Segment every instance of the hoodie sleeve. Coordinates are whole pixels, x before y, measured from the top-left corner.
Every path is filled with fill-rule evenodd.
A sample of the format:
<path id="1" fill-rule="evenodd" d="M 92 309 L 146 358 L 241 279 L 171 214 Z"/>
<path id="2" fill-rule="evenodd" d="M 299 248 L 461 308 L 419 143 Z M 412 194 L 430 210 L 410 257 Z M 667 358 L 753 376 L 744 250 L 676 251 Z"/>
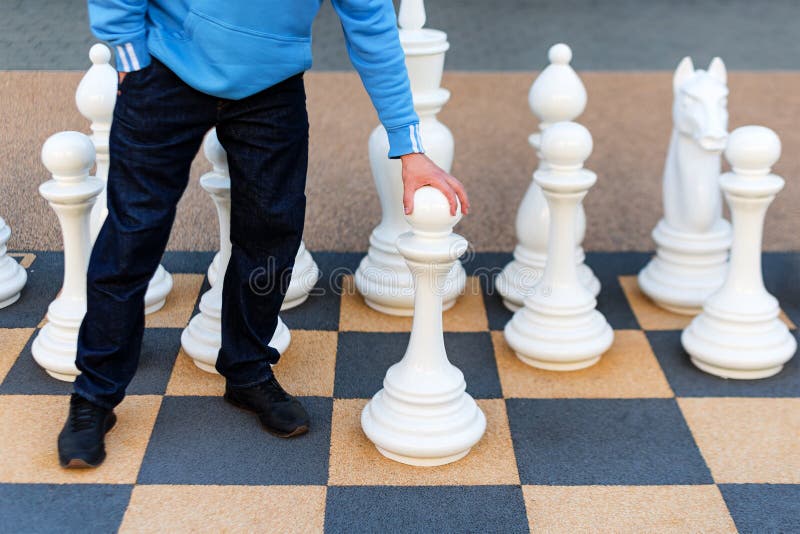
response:
<path id="1" fill-rule="evenodd" d="M 117 71 L 126 72 L 139 70 L 149 65 L 151 60 L 147 45 L 147 34 L 145 22 L 148 0 L 88 0 L 88 9 L 91 28 L 95 36 L 109 43 L 115 51 Z"/>
<path id="2" fill-rule="evenodd" d="M 401 46 L 393 4 L 391 0 L 330 0 L 341 21 L 351 62 L 359 74 L 366 90 L 388 135 L 390 147 L 389 157 L 394 158 L 414 152 L 424 152 L 419 135 L 419 120 L 414 110 L 404 53 Z"/>

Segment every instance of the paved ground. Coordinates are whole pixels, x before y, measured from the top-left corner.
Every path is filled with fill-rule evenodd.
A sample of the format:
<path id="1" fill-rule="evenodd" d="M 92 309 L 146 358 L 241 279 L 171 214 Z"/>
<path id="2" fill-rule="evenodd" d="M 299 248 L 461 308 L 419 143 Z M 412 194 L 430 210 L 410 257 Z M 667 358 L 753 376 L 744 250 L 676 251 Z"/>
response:
<path id="1" fill-rule="evenodd" d="M 487 417 L 487 433 L 465 459 L 447 466 L 423 469 L 397 464 L 381 456 L 360 430 L 359 415 L 367 400 L 379 389 L 387 368 L 402 357 L 408 341 L 410 318 L 390 318 L 368 309 L 341 270 L 355 268 L 362 254 L 314 253 L 323 273 L 318 294 L 281 316 L 292 330 L 292 342 L 275 371 L 289 390 L 301 396 L 312 416 L 312 432 L 288 443 L 262 431 L 253 416 L 228 406 L 221 400 L 222 378 L 200 371 L 180 349 L 180 334 L 197 307 L 211 253 L 169 252 L 163 261 L 177 282 L 165 308 L 148 318 L 139 372 L 118 412 L 119 422 L 107 437 L 109 459 L 97 471 L 65 471 L 58 467 L 54 440 L 67 411 L 69 385 L 51 378 L 35 364 L 29 349 L 48 304 L 58 291 L 62 254 L 36 251 L 19 258 L 29 267 L 30 281 L 19 302 L 0 312 L 0 482 L 0 532 L 280 532 L 440 532 L 525 533 L 621 532 L 788 533 L 800 530 L 800 358 L 794 358 L 778 376 L 760 381 L 730 381 L 704 374 L 691 365 L 678 340 L 687 319 L 657 309 L 637 291 L 634 277 L 649 255 L 632 253 L 592 254 L 587 258 L 604 286 L 598 304 L 615 331 L 615 343 L 595 367 L 570 373 L 542 372 L 521 363 L 506 344 L 501 330 L 510 316 L 486 276 L 509 261 L 509 255 L 479 254 L 465 267 L 470 277 L 466 294 L 444 315 L 445 343 L 451 361 L 464 372 L 467 388 Z M 800 254 L 766 254 L 767 287 L 779 297 L 788 317 L 800 322 Z"/>
<path id="2" fill-rule="evenodd" d="M 713 55 L 722 55 L 732 69 L 800 69 L 800 42 L 797 38 L 799 9 L 796 0 L 770 0 L 766 2 L 747 0 L 620 0 L 601 2 L 594 0 L 427 0 L 428 26 L 448 31 L 452 47 L 448 57 L 448 68 L 459 70 L 529 70 L 537 67 L 550 44 L 560 41 L 570 42 L 576 51 L 576 66 L 583 69 L 607 70 L 649 70 L 673 68 L 676 56 L 691 55 L 706 63 Z M 86 49 L 95 41 L 88 28 L 85 0 L 4 0 L 0 9 L 0 69 L 84 69 Z M 349 69 L 338 21 L 327 0 L 314 27 L 315 68 L 321 70 Z"/>

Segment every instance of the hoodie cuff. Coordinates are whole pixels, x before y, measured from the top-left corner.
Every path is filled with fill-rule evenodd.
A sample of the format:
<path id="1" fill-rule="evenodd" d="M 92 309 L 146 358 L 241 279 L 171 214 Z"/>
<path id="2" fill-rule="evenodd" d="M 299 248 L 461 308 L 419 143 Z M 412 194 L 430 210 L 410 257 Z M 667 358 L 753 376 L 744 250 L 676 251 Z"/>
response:
<path id="1" fill-rule="evenodd" d="M 152 60 L 147 45 L 146 38 L 140 39 L 114 45 L 116 57 L 116 67 L 119 72 L 128 72 L 140 70 L 148 66 Z"/>
<path id="2" fill-rule="evenodd" d="M 412 153 L 424 153 L 419 131 L 419 122 L 397 128 L 387 130 L 390 148 L 388 158 L 398 158 L 401 156 Z"/>

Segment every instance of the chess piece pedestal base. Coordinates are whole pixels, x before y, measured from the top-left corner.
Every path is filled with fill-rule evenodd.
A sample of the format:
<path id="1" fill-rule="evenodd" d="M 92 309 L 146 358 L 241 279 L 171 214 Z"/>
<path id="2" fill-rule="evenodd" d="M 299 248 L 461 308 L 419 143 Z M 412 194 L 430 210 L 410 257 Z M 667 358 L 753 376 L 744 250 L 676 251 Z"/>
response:
<path id="1" fill-rule="evenodd" d="M 723 285 L 727 269 L 728 251 L 731 245 L 732 237 L 730 224 L 724 220 L 720 220 L 712 231 L 704 234 L 694 234 L 673 230 L 662 218 L 652 233 L 657 247 L 657 254 L 639 274 L 638 281 L 641 290 L 659 306 L 676 313 L 687 315 L 696 315 L 702 310 L 703 302 Z"/>
<path id="2" fill-rule="evenodd" d="M 740 379 L 758 379 L 772 376 L 780 372 L 785 364 L 794 354 L 797 349 L 797 344 L 787 327 L 778 317 L 779 312 L 777 301 L 772 309 L 761 314 L 745 313 L 738 317 L 716 310 L 712 301 L 706 304 L 702 314 L 695 318 L 682 334 L 681 341 L 684 348 L 690 355 L 692 363 L 703 371 L 723 378 Z"/>
<path id="3" fill-rule="evenodd" d="M 27 281 L 27 274 L 24 268 L 12 258 L 6 255 L 7 250 L 6 245 L 11 235 L 11 231 L 2 218 L 0 218 L 0 309 L 9 306 L 19 299 L 21 292 Z"/>
<path id="4" fill-rule="evenodd" d="M 483 435 L 486 424 L 485 416 L 471 397 L 465 393 L 463 377 L 458 369 L 453 368 L 454 383 L 460 378 L 461 386 L 434 399 L 422 396 L 416 399 L 403 394 L 389 385 L 391 374 L 387 374 L 384 389 L 376 394 L 362 412 L 361 421 L 363 430 L 381 454 L 395 461 L 414 466 L 438 466 L 454 462 L 466 456 Z"/>
<path id="5" fill-rule="evenodd" d="M 161 309 L 165 305 L 166 299 L 173 287 L 173 279 L 163 266 L 159 265 L 153 277 L 149 283 L 145 297 L 145 314 L 151 314 Z"/>
<path id="6" fill-rule="evenodd" d="M 355 274 L 355 284 L 368 306 L 382 313 L 397 316 L 414 316 L 414 287 L 413 278 L 407 264 L 394 245 L 381 239 L 379 229 L 376 229 L 371 237 L 368 255 L 363 258 Z M 461 263 L 456 261 L 449 273 L 442 291 L 442 310 L 445 311 L 453 307 L 459 297 L 464 291 L 466 284 L 466 273 Z"/>
<path id="7" fill-rule="evenodd" d="M 75 364 L 79 329 L 85 313 L 85 302 L 79 302 L 72 299 L 58 299 L 49 304 L 47 316 L 47 322 L 42 328 L 33 342 L 31 349 L 34 360 L 52 377 L 62 381 L 73 382 L 80 373 Z"/>
<path id="8" fill-rule="evenodd" d="M 200 313 L 193 318 L 181 334 L 181 345 L 186 354 L 191 357 L 198 368 L 209 373 L 218 374 L 215 366 L 222 341 L 221 336 L 221 291 L 213 288 L 202 296 L 200 304 Z M 269 345 L 283 354 L 289 346 L 291 339 L 291 333 L 279 317 L 277 326 Z"/>
<path id="9" fill-rule="evenodd" d="M 598 362 L 602 354 L 607 351 L 613 341 L 613 331 L 603 316 L 594 309 L 594 298 L 584 306 L 571 310 L 556 310 L 531 301 L 526 304 L 525 308 L 517 312 L 505 328 L 504 334 L 507 341 L 521 361 L 536 368 L 554 371 L 572 371 L 589 367 Z"/>
<path id="10" fill-rule="evenodd" d="M 306 301 L 311 291 L 321 276 L 321 273 L 312 256 L 302 242 L 296 256 L 291 279 L 290 284 L 281 307 L 282 311 L 297 307 Z M 207 273 L 210 285 L 214 286 L 217 282 L 219 275 L 219 266 L 221 254 L 218 252 L 214 257 L 208 269 Z"/>
<path id="11" fill-rule="evenodd" d="M 542 278 L 546 262 L 546 254 L 539 254 L 520 245 L 516 245 L 514 252 L 514 260 L 509 263 L 498 276 L 495 282 L 495 287 L 502 297 L 504 305 L 511 311 L 518 311 L 524 304 L 524 299 L 534 291 L 534 287 Z M 588 289 L 595 297 L 599 294 L 601 287 L 600 283 L 589 266 L 584 263 L 584 252 L 580 246 L 576 250 L 576 260 L 578 277 L 582 285 Z"/>

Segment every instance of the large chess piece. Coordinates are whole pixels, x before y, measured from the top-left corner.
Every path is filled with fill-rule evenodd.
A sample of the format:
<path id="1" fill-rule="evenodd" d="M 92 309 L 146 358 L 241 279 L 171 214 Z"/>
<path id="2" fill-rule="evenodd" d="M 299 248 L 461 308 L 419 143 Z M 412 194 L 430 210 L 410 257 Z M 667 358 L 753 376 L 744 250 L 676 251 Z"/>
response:
<path id="1" fill-rule="evenodd" d="M 514 251 L 514 258 L 497 277 L 496 286 L 507 308 L 515 311 L 523 305 L 524 298 L 532 292 L 534 287 L 541 279 L 547 259 L 549 224 L 549 213 L 547 203 L 540 187 L 534 180 L 530 185 L 520 205 L 516 220 L 517 245 Z M 539 131 L 529 136 L 529 143 L 536 150 L 539 162 L 537 171 L 547 169 L 547 163 L 541 152 L 541 134 L 550 125 L 558 122 L 575 120 L 586 108 L 587 96 L 583 83 L 570 65 L 573 51 L 565 44 L 556 44 L 550 48 L 548 56 L 550 63 L 535 80 L 529 92 L 529 104 L 533 112 L 540 120 Z M 600 290 L 600 283 L 590 268 L 585 264 L 582 243 L 585 233 L 585 214 L 582 204 L 578 206 L 575 237 L 575 257 L 580 281 L 596 296 Z"/>
<path id="2" fill-rule="evenodd" d="M 727 267 L 727 258 L 731 240 L 730 224 L 722 217 L 722 201 L 718 183 L 721 167 L 721 154 L 727 142 L 727 78 L 725 66 L 719 58 L 713 59 L 707 71 L 694 69 L 691 59 L 687 57 L 681 62 L 674 75 L 673 130 L 663 178 L 663 193 L 664 215 L 652 232 L 657 254 L 639 274 L 638 280 L 641 290 L 660 306 L 677 313 L 696 314 L 701 310 L 704 301 L 722 285 Z"/>
<path id="3" fill-rule="evenodd" d="M 42 161 L 52 174 L 52 179 L 42 184 L 39 189 L 40 193 L 49 203 L 57 215 L 62 229 L 64 254 L 64 277 L 62 289 L 57 298 L 48 306 L 47 323 L 39 332 L 32 345 L 32 353 L 36 362 L 55 378 L 66 381 L 73 381 L 79 372 L 75 364 L 78 332 L 86 310 L 86 277 L 91 247 L 90 224 L 91 210 L 104 186 L 103 181 L 89 175 L 95 159 L 94 145 L 88 137 L 78 132 L 61 132 L 50 137 L 42 147 Z"/>
<path id="4" fill-rule="evenodd" d="M 779 318 L 779 302 L 764 288 L 761 264 L 761 244 L 765 214 L 774 197 L 784 187 L 784 179 L 770 173 L 770 169 L 779 158 L 781 149 L 780 140 L 772 130 L 757 126 L 747 126 L 735 130 L 732 134 L 725 154 L 733 170 L 720 178 L 720 184 L 730 208 L 733 222 L 733 241 L 729 269 L 723 287 L 706 300 L 702 311 L 683 332 L 681 340 L 693 363 L 703 371 L 726 378 L 753 379 L 768 377 L 779 372 L 796 351 L 797 343 L 785 324 Z"/>
<path id="5" fill-rule="evenodd" d="M 361 421 L 365 434 L 385 457 L 407 464 L 422 466 L 435 466 L 452 462 L 464 457 L 485 432 L 485 417 L 471 396 L 465 392 L 466 386 L 462 372 L 448 361 L 443 338 L 442 313 L 442 289 L 455 261 L 466 249 L 467 243 L 462 237 L 452 233 L 452 229 L 461 217 L 449 215 L 449 203 L 442 193 L 431 187 L 423 187 L 416 192 L 413 213 L 406 218 L 413 230 L 398 237 L 397 246 L 409 265 L 416 286 L 413 322 L 408 348 L 402 360 L 388 369 L 382 388 L 363 409 Z"/>
<path id="6" fill-rule="evenodd" d="M 378 126 L 372 133 L 369 140 L 370 163 L 382 210 L 382 221 L 372 232 L 367 256 L 362 261 L 355 274 L 355 284 L 369 306 L 387 314 L 408 316 L 414 313 L 414 295 L 413 278 L 396 245 L 397 237 L 410 229 L 403 215 L 403 190 L 401 161 L 388 159 L 389 143 L 384 126 Z M 405 54 L 415 109 L 420 119 L 420 132 L 427 155 L 441 168 L 449 172 L 452 166 L 454 151 L 453 137 L 448 128 L 437 119 L 436 115 L 449 99 L 450 92 L 440 87 L 444 64 L 445 53 L 449 47 L 446 33 L 436 30 L 423 28 L 425 21 L 425 12 L 422 0 L 402 0 L 399 14 L 400 38 Z M 466 274 L 460 262 L 455 261 L 443 296 L 444 310 L 452 307 L 466 285 Z"/>
<path id="7" fill-rule="evenodd" d="M 7 255 L 7 244 L 11 235 L 11 230 L 2 217 L 0 217 L 0 308 L 8 307 L 19 299 L 21 291 L 25 285 L 27 280 L 27 274 L 24 268 L 13 258 Z"/>
<path id="8" fill-rule="evenodd" d="M 184 350 L 199 368 L 207 372 L 216 373 L 215 365 L 221 344 L 221 321 L 223 278 L 202 295 L 199 307 L 201 311 L 190 322 L 181 334 L 181 343 Z M 230 227 L 230 180 L 225 152 L 218 140 L 215 129 L 212 129 L 206 137 L 204 144 L 204 153 L 213 166 L 212 170 L 201 177 L 200 184 L 212 196 L 218 215 L 221 247 L 220 254 L 220 272 L 224 273 L 231 256 Z M 277 326 L 270 345 L 282 353 L 287 349 L 291 338 L 289 330 L 279 317 Z"/>
<path id="9" fill-rule="evenodd" d="M 524 363 L 543 369 L 565 371 L 579 369 L 594 365 L 613 342 L 613 332 L 606 320 L 596 309 L 596 300 L 590 290 L 580 281 L 574 254 L 574 247 L 578 206 L 596 180 L 596 174 L 583 168 L 583 163 L 592 151 L 592 138 L 587 129 L 577 123 L 563 122 L 551 126 L 543 132 L 541 150 L 549 167 L 534 174 L 534 178 L 541 188 L 548 204 L 550 216 L 547 261 L 542 279 L 525 299 L 523 308 L 517 311 L 505 327 L 505 339 Z"/>
<path id="10" fill-rule="evenodd" d="M 110 65 L 111 54 L 107 46 L 97 43 L 90 50 L 92 65 L 80 82 L 75 95 L 76 104 L 81 114 L 89 120 L 92 132 L 91 139 L 95 146 L 96 158 L 96 177 L 103 181 L 104 187 L 92 211 L 91 220 L 91 243 L 95 240 L 108 214 L 105 184 L 107 183 L 109 166 L 109 137 L 117 95 L 118 81 L 117 71 Z M 162 308 L 173 285 L 172 277 L 160 264 L 150 282 L 145 297 L 145 314 L 150 314 Z"/>

